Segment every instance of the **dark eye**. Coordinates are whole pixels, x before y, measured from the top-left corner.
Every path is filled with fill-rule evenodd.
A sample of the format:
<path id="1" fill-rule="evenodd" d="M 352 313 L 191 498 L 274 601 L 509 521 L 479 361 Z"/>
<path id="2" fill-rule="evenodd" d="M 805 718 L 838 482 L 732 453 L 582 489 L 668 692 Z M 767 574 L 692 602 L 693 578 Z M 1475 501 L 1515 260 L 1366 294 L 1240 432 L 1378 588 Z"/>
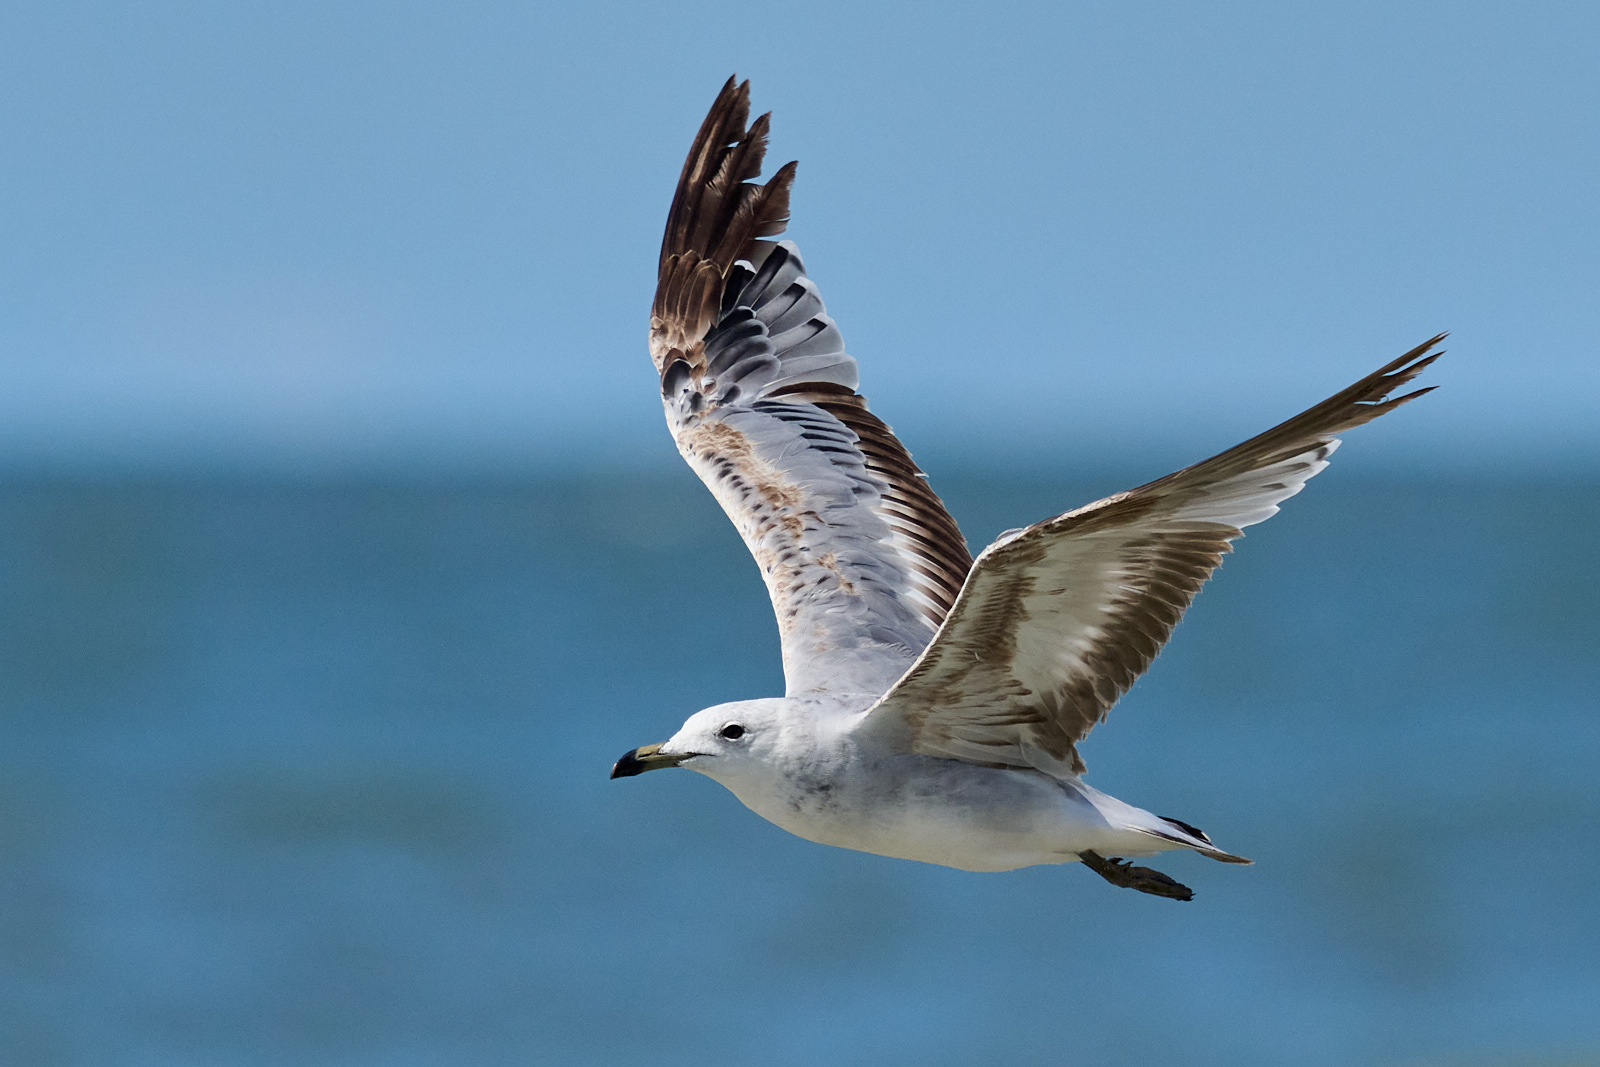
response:
<path id="1" fill-rule="evenodd" d="M 718 736 L 727 740 L 737 740 L 745 734 L 745 728 L 740 724 L 736 722 L 731 722 L 724 725 L 718 732 Z"/>

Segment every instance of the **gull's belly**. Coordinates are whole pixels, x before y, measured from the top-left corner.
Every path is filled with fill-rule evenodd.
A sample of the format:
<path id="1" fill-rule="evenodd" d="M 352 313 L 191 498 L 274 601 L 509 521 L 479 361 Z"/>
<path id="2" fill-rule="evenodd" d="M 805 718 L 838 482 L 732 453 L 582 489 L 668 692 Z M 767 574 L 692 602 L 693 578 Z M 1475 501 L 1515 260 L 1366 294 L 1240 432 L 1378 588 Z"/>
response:
<path id="1" fill-rule="evenodd" d="M 1113 828 L 1093 805 L 1070 786 L 1038 772 L 979 767 L 955 761 L 913 756 L 850 768 L 825 780 L 801 779 L 770 795 L 739 797 L 757 813 L 794 834 L 819 843 L 975 871 L 997 871 L 1076 860 L 1082 849 L 1114 849 L 1129 842 L 1125 834 Z"/>

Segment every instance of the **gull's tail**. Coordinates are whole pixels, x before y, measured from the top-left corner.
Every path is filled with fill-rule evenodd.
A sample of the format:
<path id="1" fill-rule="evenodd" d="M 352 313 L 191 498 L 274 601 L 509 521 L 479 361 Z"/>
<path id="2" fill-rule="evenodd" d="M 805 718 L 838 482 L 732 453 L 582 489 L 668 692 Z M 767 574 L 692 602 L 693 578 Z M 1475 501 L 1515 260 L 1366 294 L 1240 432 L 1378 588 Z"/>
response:
<path id="1" fill-rule="evenodd" d="M 1094 789 L 1078 779 L 1070 787 L 1093 807 L 1111 828 L 1141 834 L 1166 843 L 1158 845 L 1151 841 L 1148 852 L 1136 849 L 1125 839 L 1118 847 L 1133 855 L 1145 855 L 1174 848 L 1187 848 L 1221 862 L 1251 865 L 1254 861 L 1219 849 L 1204 831 L 1182 820 L 1157 815 Z"/>
<path id="2" fill-rule="evenodd" d="M 1204 832 L 1192 825 L 1170 817 L 1154 816 L 1157 825 L 1131 825 L 1127 828 L 1161 839 L 1188 847 L 1208 857 L 1221 862 L 1241 864 L 1253 864 L 1253 860 L 1223 851 L 1216 847 Z"/>

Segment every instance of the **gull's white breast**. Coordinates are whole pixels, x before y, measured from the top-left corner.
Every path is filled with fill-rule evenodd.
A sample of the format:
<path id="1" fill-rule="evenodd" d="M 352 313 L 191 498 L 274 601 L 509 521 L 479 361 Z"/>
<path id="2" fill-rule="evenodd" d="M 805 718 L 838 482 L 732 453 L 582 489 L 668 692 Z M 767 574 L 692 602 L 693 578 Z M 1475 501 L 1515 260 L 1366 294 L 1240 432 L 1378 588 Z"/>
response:
<path id="1" fill-rule="evenodd" d="M 1128 829 L 1124 820 L 1107 819 L 1119 809 L 1139 811 L 1079 783 L 1066 783 L 1037 771 L 979 766 L 958 761 L 909 754 L 845 759 L 831 765 L 828 773 L 804 772 L 722 781 L 748 808 L 793 834 L 822 844 L 976 871 L 1000 871 L 1040 864 L 1071 862 L 1085 849 L 1115 855 L 1149 855 L 1161 848 L 1161 841 Z"/>

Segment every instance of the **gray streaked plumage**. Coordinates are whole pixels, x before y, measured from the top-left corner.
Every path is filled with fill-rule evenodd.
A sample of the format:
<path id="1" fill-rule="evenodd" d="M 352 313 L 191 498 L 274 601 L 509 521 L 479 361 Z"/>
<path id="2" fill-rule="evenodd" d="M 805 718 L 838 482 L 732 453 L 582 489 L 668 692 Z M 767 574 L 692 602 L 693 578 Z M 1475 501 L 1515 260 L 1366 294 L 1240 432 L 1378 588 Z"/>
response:
<path id="1" fill-rule="evenodd" d="M 1263 521 L 1326 466 L 1341 434 L 1430 390 L 1390 397 L 1437 358 L 1438 336 L 1300 415 L 1200 464 L 1026 528 L 1009 531 L 973 561 L 957 527 L 904 448 L 857 393 L 858 371 L 792 243 L 773 241 L 787 223 L 794 162 L 758 185 L 769 116 L 748 123 L 748 85 L 729 79 L 701 128 L 683 169 L 663 240 L 649 335 L 668 423 L 681 453 L 721 503 L 759 564 L 778 618 L 787 697 L 722 705 L 697 714 L 668 742 L 635 750 L 618 762 L 614 777 L 681 764 L 718 779 L 763 816 L 810 840 L 978 870 L 1081 860 L 1115 884 L 1187 900 L 1188 890 L 1159 873 L 1101 858 L 1180 848 L 1239 863 L 1193 826 L 1132 807 L 1086 786 L 1077 746 L 1151 662 L 1194 597 L 1246 526 Z"/>

